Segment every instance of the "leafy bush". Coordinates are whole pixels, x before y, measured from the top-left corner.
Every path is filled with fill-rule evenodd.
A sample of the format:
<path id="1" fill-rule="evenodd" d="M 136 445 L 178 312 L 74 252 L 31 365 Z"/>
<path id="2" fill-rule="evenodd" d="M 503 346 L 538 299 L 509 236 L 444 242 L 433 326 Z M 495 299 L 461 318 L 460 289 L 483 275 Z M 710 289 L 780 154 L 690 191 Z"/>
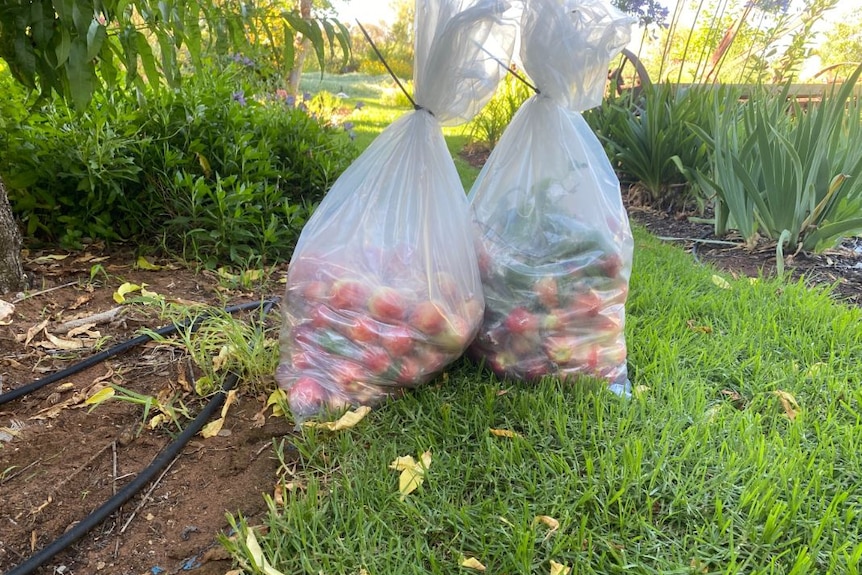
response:
<path id="1" fill-rule="evenodd" d="M 716 101 L 711 132 L 695 127 L 695 131 L 709 147 L 711 162 L 708 173 L 697 170 L 686 170 L 687 175 L 716 197 L 716 233 L 721 234 L 732 228 L 738 229 L 748 243 L 754 244 L 759 234 L 777 242 L 777 255 L 781 263 L 784 248 L 814 250 L 830 247 L 840 238 L 862 231 L 862 103 L 850 96 L 862 70 L 861 65 L 840 89 L 824 97 L 820 104 L 811 103 L 805 110 L 797 103 L 788 104 L 789 82 L 780 93 L 763 92 L 739 106 L 737 114 L 731 113 L 736 104 L 725 96 L 723 105 Z"/>
<path id="2" fill-rule="evenodd" d="M 610 110 L 606 110 L 597 131 L 609 145 L 611 156 L 618 170 L 625 176 L 639 184 L 638 188 L 644 192 L 648 203 L 661 206 L 674 205 L 687 199 L 691 192 L 686 179 L 674 164 L 673 158 L 677 157 L 683 166 L 696 170 L 705 168 L 707 160 L 706 147 L 689 128 L 689 124 L 702 125 L 710 120 L 707 113 L 711 96 L 709 92 L 693 89 L 683 91 L 666 84 L 646 86 L 637 105 L 624 98 L 610 104 Z"/>
<path id="3" fill-rule="evenodd" d="M 186 257 L 199 258 L 210 266 L 222 261 L 243 262 L 254 256 L 267 260 L 288 257 L 305 218 L 356 154 L 345 132 L 335 124 L 335 118 L 312 117 L 306 109 L 313 97 L 293 99 L 284 94 L 256 95 L 254 86 L 237 66 L 231 64 L 223 72 L 197 75 L 174 92 L 150 96 L 142 107 L 129 99 L 100 96 L 80 117 L 58 101 L 11 129 L 0 151 L 0 173 L 7 177 L 14 208 L 32 236 L 73 246 L 86 239 L 129 240 L 181 250 Z M 318 114 L 335 110 L 330 97 L 319 97 Z"/>

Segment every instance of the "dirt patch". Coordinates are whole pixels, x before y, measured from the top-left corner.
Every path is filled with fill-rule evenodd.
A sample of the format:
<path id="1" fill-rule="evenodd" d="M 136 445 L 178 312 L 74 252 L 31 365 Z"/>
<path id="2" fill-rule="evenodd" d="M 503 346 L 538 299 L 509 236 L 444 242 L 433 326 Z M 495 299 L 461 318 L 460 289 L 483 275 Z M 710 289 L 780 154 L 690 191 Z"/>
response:
<path id="1" fill-rule="evenodd" d="M 776 272 L 776 247 L 774 242 L 763 241 L 749 250 L 740 238 L 731 234 L 726 237 L 715 237 L 713 225 L 690 220 L 699 216 L 691 211 L 668 212 L 644 206 L 626 205 L 632 220 L 642 225 L 654 235 L 678 246 L 691 253 L 697 261 L 708 262 L 736 276 L 774 276 Z M 785 270 L 795 280 L 803 279 L 807 285 L 831 286 L 834 299 L 850 305 L 862 305 L 862 238 L 847 238 L 838 246 L 818 254 L 801 252 L 796 254 L 785 254 Z"/>
<path id="2" fill-rule="evenodd" d="M 61 382 L 0 407 L 0 571 L 7 572 L 50 543 L 129 483 L 173 439 L 167 430 L 136 432 L 142 421 L 142 406 L 120 401 L 108 401 L 91 410 L 79 403 L 58 409 L 99 380 L 116 382 L 140 394 L 182 393 L 182 374 L 189 373 L 189 359 L 174 347 L 151 343 L 116 357 Z M 271 442 L 291 437 L 293 427 L 285 418 L 258 418 L 266 398 L 246 390 L 231 409 L 222 435 L 208 439 L 195 437 L 162 476 L 88 534 L 35 572 L 44 575 L 56 573 L 125 575 L 190 573 L 223 575 L 232 565 L 215 538 L 228 530 L 225 513 L 243 514 L 254 525 L 265 513 L 264 493 L 273 493 L 277 472 Z M 41 331 L 25 346 L 28 330 L 46 320 L 48 331 L 77 315 L 90 315 L 116 307 L 112 296 L 121 282 L 146 283 L 148 289 L 177 301 L 192 301 L 222 306 L 281 294 L 226 287 L 216 274 L 179 269 L 145 271 L 134 268 L 132 254 L 78 253 L 61 260 L 40 259 L 51 253 L 28 253 L 25 264 L 37 290 L 50 290 L 17 303 L 11 326 L 0 326 L 0 373 L 3 391 L 14 389 L 71 364 L 93 351 L 56 351 L 41 346 L 46 337 Z M 692 222 L 684 215 L 629 205 L 630 216 L 653 233 L 688 250 L 697 260 L 711 262 L 733 274 L 753 276 L 774 273 L 775 249 L 765 244 L 751 251 L 736 245 L 710 243 L 734 238 L 715 238 L 710 225 Z M 786 262 L 793 275 L 815 284 L 835 284 L 836 297 L 852 304 L 862 304 L 862 241 L 855 239 L 821 255 L 799 254 Z M 157 328 L 164 324 L 153 313 L 127 312 L 111 323 L 97 326 L 102 349 L 134 336 L 141 327 Z M 103 258 L 97 264 L 109 275 L 99 283 L 91 278 L 95 258 Z M 182 397 L 194 415 L 204 403 L 187 393 Z M 272 271 L 276 280 L 284 269 Z"/>
<path id="3" fill-rule="evenodd" d="M 172 441 L 177 429 L 142 430 L 143 406 L 123 401 L 107 401 L 91 410 L 80 402 L 96 382 L 114 382 L 142 395 L 177 394 L 193 417 L 206 402 L 183 390 L 181 383 L 194 376 L 188 358 L 175 347 L 151 342 L 0 407 L 0 572 L 7 572 L 66 532 L 129 483 Z M 225 513 L 241 514 L 254 522 L 265 510 L 264 493 L 273 493 L 277 468 L 271 443 L 292 434 L 292 426 L 285 418 L 259 418 L 266 398 L 245 390 L 231 407 L 220 435 L 207 439 L 196 435 L 164 472 L 95 529 L 34 572 L 41 574 L 141 574 L 190 572 L 223 575 L 232 565 L 215 537 L 229 531 Z M 35 334 L 26 346 L 27 330 L 47 319 L 47 331 L 77 315 L 90 315 L 114 308 L 113 293 L 122 282 L 146 283 L 148 289 L 171 299 L 221 306 L 273 296 L 226 288 L 217 275 L 178 269 L 143 271 L 121 262 L 135 261 L 129 254 L 113 254 L 98 263 L 111 277 L 98 285 L 90 282 L 92 260 L 104 254 L 72 254 L 60 261 L 43 260 L 47 253 L 28 254 L 27 271 L 39 290 L 55 289 L 17 303 L 11 325 L 0 327 L 0 383 L 6 392 L 70 365 L 93 351 L 53 351 L 44 331 Z M 164 324 L 156 314 L 128 310 L 112 323 L 97 325 L 101 350 L 133 337 L 141 327 L 157 328 Z M 60 339 L 79 339 L 54 333 Z"/>

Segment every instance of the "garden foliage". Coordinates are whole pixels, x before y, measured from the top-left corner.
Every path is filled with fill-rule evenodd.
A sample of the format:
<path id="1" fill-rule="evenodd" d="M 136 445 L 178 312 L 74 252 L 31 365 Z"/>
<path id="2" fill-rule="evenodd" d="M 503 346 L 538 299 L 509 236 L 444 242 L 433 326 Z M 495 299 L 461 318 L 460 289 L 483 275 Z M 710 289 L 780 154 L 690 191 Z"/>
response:
<path id="1" fill-rule="evenodd" d="M 788 98 L 789 83 L 782 90 L 770 92 L 763 90 L 741 104 L 731 91 L 715 100 L 710 129 L 690 126 L 709 147 L 710 166 L 707 172 L 682 168 L 684 172 L 707 192 L 714 195 L 716 212 L 716 234 L 723 234 L 729 229 L 737 229 L 748 243 L 754 243 L 759 235 L 777 242 L 779 262 L 784 248 L 812 250 L 828 248 L 841 238 L 862 231 L 862 105 L 851 95 L 862 70 L 860 66 L 843 86 L 825 95 L 822 102 L 810 102 L 806 107 Z"/>
<path id="2" fill-rule="evenodd" d="M 0 171 L 6 180 L 14 210 L 30 236 L 74 247 L 86 240 L 132 240 L 152 245 L 158 243 L 212 266 L 219 261 L 243 262 L 255 256 L 267 261 L 289 257 L 294 242 L 311 210 L 355 155 L 345 132 L 326 118 L 318 118 L 307 111 L 310 102 L 330 101 L 327 107 L 316 103 L 318 110 L 334 111 L 333 97 L 295 98 L 282 94 L 257 94 L 242 65 L 230 62 L 223 71 L 189 77 L 178 90 L 150 95 L 142 107 L 137 101 L 110 94 L 96 94 L 94 103 L 82 115 L 56 100 L 24 120 L 15 98 L 0 103 L 7 125 L 0 143 Z"/>

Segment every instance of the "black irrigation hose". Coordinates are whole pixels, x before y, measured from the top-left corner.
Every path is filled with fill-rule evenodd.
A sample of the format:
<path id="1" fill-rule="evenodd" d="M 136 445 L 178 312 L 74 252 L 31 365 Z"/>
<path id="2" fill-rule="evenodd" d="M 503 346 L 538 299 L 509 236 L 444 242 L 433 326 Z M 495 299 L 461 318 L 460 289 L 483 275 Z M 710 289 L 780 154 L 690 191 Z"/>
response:
<path id="1" fill-rule="evenodd" d="M 153 335 L 145 334 L 126 341 L 106 350 L 89 357 L 84 360 L 58 372 L 52 374 L 43 378 L 0 395 L 0 406 L 33 392 L 43 387 L 75 374 L 138 345 L 153 339 Z M 204 319 L 208 318 L 211 314 L 204 314 L 194 319 L 190 326 L 188 321 L 177 324 L 171 324 L 155 330 L 154 335 L 169 335 L 188 325 L 192 332 L 197 331 Z M 266 300 L 262 302 L 251 302 L 225 308 L 224 312 L 231 313 L 255 309 L 273 300 Z"/>
<path id="2" fill-rule="evenodd" d="M 128 484 L 101 506 L 53 542 L 10 571 L 5 575 L 28 575 L 83 536 L 113 513 L 155 477 L 155 475 L 171 462 L 179 453 L 193 436 L 197 434 L 209 419 L 222 405 L 228 392 L 235 387 L 239 379 L 236 374 L 231 373 L 225 381 L 221 389 L 177 438 L 160 453 L 153 462 Z M 237 311 L 262 307 L 261 317 L 267 314 L 276 302 L 274 299 L 231 307 L 225 310 Z M 172 326 L 176 329 L 180 326 Z"/>

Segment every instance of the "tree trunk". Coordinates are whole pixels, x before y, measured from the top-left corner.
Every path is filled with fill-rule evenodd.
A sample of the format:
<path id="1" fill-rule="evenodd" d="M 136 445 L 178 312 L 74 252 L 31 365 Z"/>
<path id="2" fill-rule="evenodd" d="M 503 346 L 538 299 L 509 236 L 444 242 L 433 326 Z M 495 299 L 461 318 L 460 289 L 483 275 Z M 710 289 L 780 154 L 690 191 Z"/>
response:
<path id="1" fill-rule="evenodd" d="M 13 216 L 2 179 L 0 179 L 0 295 L 13 291 L 23 290 L 25 286 L 25 278 L 20 260 L 21 237 Z"/>
<path id="2" fill-rule="evenodd" d="M 288 92 L 292 94 L 298 94 L 302 71 L 310 44 L 309 40 L 300 34 L 295 46 L 295 50 L 296 55 L 293 67 L 290 71 L 288 79 Z M 299 4 L 300 10 L 300 16 L 304 19 L 310 19 L 311 16 L 312 0 L 300 0 Z"/>

